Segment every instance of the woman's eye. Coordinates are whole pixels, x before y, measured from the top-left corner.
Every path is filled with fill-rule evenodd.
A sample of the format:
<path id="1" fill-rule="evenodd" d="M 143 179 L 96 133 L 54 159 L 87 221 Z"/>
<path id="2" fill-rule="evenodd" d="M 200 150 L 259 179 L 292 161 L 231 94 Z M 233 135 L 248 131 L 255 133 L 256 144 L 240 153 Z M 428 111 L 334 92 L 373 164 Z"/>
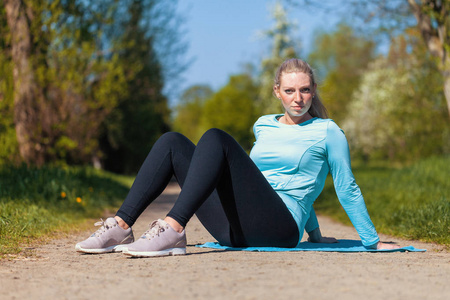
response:
<path id="1" fill-rule="evenodd" d="M 285 92 L 289 94 L 293 92 L 293 90 L 285 90 Z"/>
<path id="2" fill-rule="evenodd" d="M 310 88 L 305 88 L 301 90 L 301 93 L 310 93 L 311 92 Z"/>

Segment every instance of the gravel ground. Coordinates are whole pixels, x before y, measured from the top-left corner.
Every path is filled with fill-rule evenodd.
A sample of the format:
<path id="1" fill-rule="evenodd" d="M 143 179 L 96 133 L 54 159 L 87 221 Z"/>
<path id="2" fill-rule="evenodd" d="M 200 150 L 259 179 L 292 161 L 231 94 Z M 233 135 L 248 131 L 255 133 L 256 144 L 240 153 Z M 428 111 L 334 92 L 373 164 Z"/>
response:
<path id="1" fill-rule="evenodd" d="M 198 248 L 194 245 L 214 240 L 194 217 L 187 227 L 188 255 L 137 259 L 126 257 L 119 253 L 96 255 L 87 255 L 74 252 L 74 245 L 91 234 L 94 229 L 62 239 L 52 241 L 33 250 L 33 255 L 0 261 L 0 299 L 180 299 L 383 299 L 450 299 L 450 253 L 441 246 L 413 241 L 407 241 L 380 234 L 382 241 L 393 241 L 403 246 L 412 245 L 417 248 L 425 248 L 428 252 L 380 253 L 274 252 L 237 252 Z M 171 185 L 143 214 L 133 228 L 136 237 L 145 231 L 152 220 L 165 216 L 179 192 L 177 186 Z M 328 218 L 318 216 L 322 231 L 327 236 L 333 236 L 339 239 L 359 239 L 354 229 L 334 222 Z"/>

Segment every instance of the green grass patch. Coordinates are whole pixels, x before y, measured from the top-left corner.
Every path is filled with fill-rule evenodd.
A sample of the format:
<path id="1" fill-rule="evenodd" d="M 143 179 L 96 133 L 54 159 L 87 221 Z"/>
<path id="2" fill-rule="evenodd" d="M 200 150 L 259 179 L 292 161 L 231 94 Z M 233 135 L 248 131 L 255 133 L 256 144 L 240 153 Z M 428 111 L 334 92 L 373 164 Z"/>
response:
<path id="1" fill-rule="evenodd" d="M 429 242 L 434 242 L 450 246 L 450 157 L 433 157 L 403 168 L 379 167 L 354 167 L 354 175 L 364 197 L 370 216 L 376 227 L 377 231 L 410 239 L 417 239 Z M 324 214 L 350 225 L 349 220 L 337 199 L 331 179 L 328 177 L 324 190 L 314 206 L 318 213 Z"/>
<path id="2" fill-rule="evenodd" d="M 16 254 L 21 251 L 21 247 L 32 244 L 37 241 L 67 230 L 71 225 L 80 224 L 91 218 L 97 218 L 103 214 L 105 210 L 115 208 L 121 204 L 127 193 L 133 179 L 129 177 L 119 176 L 85 167 L 70 167 L 66 168 L 44 167 L 39 169 L 23 167 L 17 167 L 1 166 L 0 171 L 0 257 L 10 254 Z"/>

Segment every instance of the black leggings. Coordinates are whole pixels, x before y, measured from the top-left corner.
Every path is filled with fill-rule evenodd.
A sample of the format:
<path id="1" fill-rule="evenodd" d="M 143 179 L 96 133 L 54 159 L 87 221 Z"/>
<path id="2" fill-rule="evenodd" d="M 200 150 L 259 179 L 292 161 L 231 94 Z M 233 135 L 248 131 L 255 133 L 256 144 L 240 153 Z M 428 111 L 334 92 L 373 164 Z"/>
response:
<path id="1" fill-rule="evenodd" d="M 210 129 L 205 133 L 196 146 L 181 134 L 172 132 L 164 134 L 155 144 L 143 164 L 127 197 L 117 213 L 130 227 L 150 203 L 160 195 L 174 175 L 182 189 L 178 198 L 168 215 L 184 226 L 195 213 L 200 221 L 214 238 L 222 245 L 238 247 L 253 246 L 296 247 L 300 235 L 296 222 L 282 200 L 273 189 L 257 167 L 242 148 L 230 135 L 218 129 Z"/>

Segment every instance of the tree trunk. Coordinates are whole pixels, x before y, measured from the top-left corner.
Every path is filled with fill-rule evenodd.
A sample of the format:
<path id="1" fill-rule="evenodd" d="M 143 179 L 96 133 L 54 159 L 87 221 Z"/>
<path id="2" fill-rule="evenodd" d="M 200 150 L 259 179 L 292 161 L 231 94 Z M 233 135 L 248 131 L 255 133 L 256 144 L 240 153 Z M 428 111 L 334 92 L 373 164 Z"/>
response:
<path id="1" fill-rule="evenodd" d="M 444 94 L 446 99 L 448 112 L 450 118 L 450 56 L 447 54 L 444 61 L 441 61 L 442 72 L 444 89 Z"/>
<path id="2" fill-rule="evenodd" d="M 23 0 L 4 0 L 6 14 L 8 26 L 11 34 L 11 44 L 12 48 L 11 53 L 13 62 L 14 98 L 14 120 L 17 138 L 20 154 L 26 163 L 40 165 L 44 164 L 44 149 L 39 141 L 41 136 L 39 103 L 43 100 L 43 90 L 36 81 L 32 60 L 33 47 L 32 42 L 32 34 L 30 30 L 30 25 L 32 21 L 32 17 L 29 10 Z"/>
<path id="3" fill-rule="evenodd" d="M 443 74 L 444 80 L 444 92 L 447 104 L 448 111 L 450 117 L 450 68 L 447 68 L 447 70 L 444 70 Z"/>
<path id="4" fill-rule="evenodd" d="M 449 118 L 450 116 L 450 60 L 448 50 L 445 48 L 449 46 L 448 41 L 447 34 L 449 23 L 446 21 L 448 17 L 448 3 L 438 3 L 438 1 L 427 1 L 423 0 L 421 5 L 414 0 L 407 0 L 417 21 L 417 26 L 420 31 L 430 53 L 440 59 L 441 63 L 440 67 L 443 75 L 444 87 L 444 92 L 447 104 Z M 437 28 L 433 27 L 433 24 L 437 25 Z M 435 15 L 430 15 L 432 11 Z"/>

